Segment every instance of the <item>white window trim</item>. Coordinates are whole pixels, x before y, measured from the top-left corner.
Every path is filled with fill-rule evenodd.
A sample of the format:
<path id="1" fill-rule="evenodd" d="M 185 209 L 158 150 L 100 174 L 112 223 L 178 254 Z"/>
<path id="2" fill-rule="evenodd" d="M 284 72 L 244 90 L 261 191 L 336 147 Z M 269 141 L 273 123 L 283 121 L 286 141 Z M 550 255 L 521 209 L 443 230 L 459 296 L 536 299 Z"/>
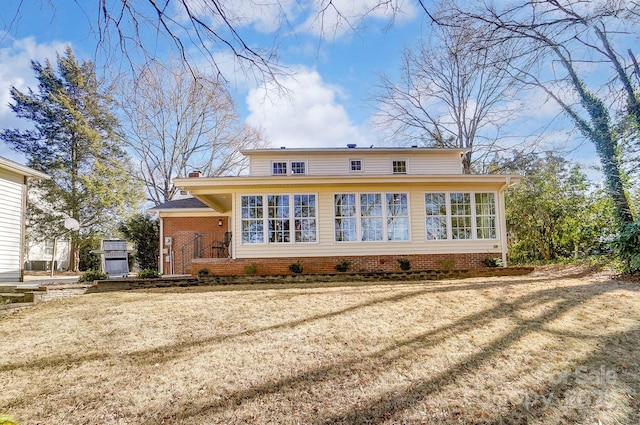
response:
<path id="1" fill-rule="evenodd" d="M 453 242 L 486 241 L 496 241 L 500 240 L 500 234 L 501 222 L 499 214 L 499 208 L 498 204 L 499 200 L 497 191 L 473 191 L 451 190 L 449 191 L 425 191 L 422 196 L 423 222 L 425 237 L 425 241 L 431 243 Z M 446 205 L 447 239 L 427 239 L 426 223 L 427 217 L 432 217 L 426 215 L 426 207 L 424 204 L 424 195 L 428 193 L 444 193 Z M 471 226 L 472 238 L 466 239 L 452 239 L 452 218 L 450 196 L 451 193 L 470 193 L 471 206 Z M 495 211 L 495 222 L 496 228 L 495 230 L 496 238 L 477 238 L 477 219 L 475 195 L 478 193 L 491 193 L 494 195 Z"/>
<path id="2" fill-rule="evenodd" d="M 308 159 L 288 159 L 284 160 L 272 159 L 271 162 L 271 176 L 293 176 L 308 175 Z M 285 163 L 287 168 L 286 173 L 280 174 L 275 174 L 273 166 L 277 163 Z M 294 173 L 292 167 L 292 163 L 304 163 L 304 173 Z"/>
<path id="3" fill-rule="evenodd" d="M 240 194 L 238 201 L 239 207 L 240 239 L 240 243 L 245 246 L 266 245 L 286 246 L 304 244 L 302 245 L 319 244 L 320 235 L 318 211 L 319 209 L 319 197 L 318 193 L 308 192 L 289 192 L 285 193 L 279 192 L 274 193 Z M 316 240 L 312 242 L 295 242 L 295 217 L 292 211 L 293 200 L 295 195 L 311 195 L 315 196 L 315 208 Z M 290 213 L 289 220 L 294 224 L 289 228 L 290 236 L 290 242 L 269 242 L 269 235 L 268 196 L 289 196 L 289 207 Z M 246 197 L 257 196 L 262 197 L 263 203 L 262 207 L 263 209 L 262 221 L 263 225 L 263 234 L 262 242 L 250 243 L 244 242 L 242 235 L 242 197 Z"/>
<path id="4" fill-rule="evenodd" d="M 336 192 L 332 193 L 332 225 L 333 239 L 334 243 L 339 244 L 362 243 L 366 244 L 385 243 L 412 243 L 411 195 L 410 191 L 406 191 L 362 192 L 342 191 L 344 192 Z M 340 241 L 336 240 L 335 229 L 335 195 L 356 194 L 356 214 L 354 217 L 356 220 L 356 227 L 357 239 L 353 241 Z M 361 219 L 362 221 L 360 195 L 379 194 L 382 196 L 382 224 L 383 240 L 376 240 L 362 241 L 362 230 Z M 408 239 L 404 240 L 388 240 L 388 230 L 387 221 L 389 217 L 386 212 L 386 194 L 399 193 L 406 194 L 407 198 L 407 211 L 408 213 L 406 217 L 408 221 Z"/>
<path id="5" fill-rule="evenodd" d="M 391 158 L 390 161 L 391 174 L 396 175 L 406 175 L 410 174 L 409 159 L 407 158 Z M 400 161 L 404 161 L 405 165 L 405 172 L 403 173 L 398 173 L 394 171 L 394 162 L 398 162 Z"/>
<path id="6" fill-rule="evenodd" d="M 350 158 L 349 161 L 349 172 L 352 173 L 364 173 L 364 162 L 362 159 L 358 158 Z M 360 170 L 354 170 L 352 169 L 352 165 L 353 161 L 359 161 L 360 163 Z"/>

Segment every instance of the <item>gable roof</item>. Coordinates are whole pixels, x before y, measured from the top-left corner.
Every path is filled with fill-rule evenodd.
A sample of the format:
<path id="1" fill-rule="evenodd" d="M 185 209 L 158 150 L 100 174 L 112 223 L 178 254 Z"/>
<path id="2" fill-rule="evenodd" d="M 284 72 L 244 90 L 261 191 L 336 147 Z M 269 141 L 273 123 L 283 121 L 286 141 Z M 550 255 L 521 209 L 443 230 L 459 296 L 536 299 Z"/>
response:
<path id="1" fill-rule="evenodd" d="M 185 198 L 173 200 L 166 202 L 162 204 L 149 209 L 149 211 L 161 211 L 174 210 L 197 209 L 212 209 L 197 198 L 189 197 L 191 198 Z"/>

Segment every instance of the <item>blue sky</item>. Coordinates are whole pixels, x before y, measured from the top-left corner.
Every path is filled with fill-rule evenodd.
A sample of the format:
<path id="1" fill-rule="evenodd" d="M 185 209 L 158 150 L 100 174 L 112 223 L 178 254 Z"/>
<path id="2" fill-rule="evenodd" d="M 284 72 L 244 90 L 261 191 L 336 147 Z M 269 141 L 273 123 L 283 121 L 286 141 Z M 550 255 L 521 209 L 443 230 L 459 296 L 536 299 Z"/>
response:
<path id="1" fill-rule="evenodd" d="M 402 50 L 427 37 L 430 26 L 428 19 L 415 0 L 398 0 L 402 11 L 389 28 L 390 14 L 380 11 L 360 23 L 357 32 L 335 25 L 334 14 L 325 15 L 325 36 L 319 37 L 320 26 L 313 20 L 317 12 L 310 6 L 311 2 L 296 0 L 281 0 L 278 5 L 287 12 L 288 24 L 276 31 L 276 9 L 267 6 L 258 10 L 250 0 L 234 0 L 233 5 L 243 23 L 240 27 L 243 37 L 254 46 L 276 46 L 280 61 L 292 75 L 279 78 L 279 83 L 288 89 L 288 96 L 279 96 L 273 89 L 265 96 L 265 86 L 241 72 L 235 72 L 227 52 L 221 52 L 218 57 L 223 73 L 229 81 L 241 116 L 248 124 L 261 128 L 273 146 L 301 147 L 344 146 L 349 142 L 363 145 L 378 144 L 379 130 L 370 124 L 374 105 L 370 102 L 379 74 L 398 75 Z M 10 33 L 0 33 L 0 128 L 22 127 L 7 106 L 10 101 L 9 90 L 12 85 L 24 91 L 35 83 L 29 60 L 55 59 L 56 52 L 62 52 L 67 45 L 71 46 L 76 56 L 96 61 L 99 68 L 104 65 L 101 55 L 96 56 L 97 0 L 78 1 L 54 0 L 54 8 L 39 0 L 22 0 L 22 14 L 15 19 L 15 9 L 20 0 L 3 0 L 3 7 L 0 11 L 0 28 L 10 27 Z M 540 101 L 523 116 L 518 117 L 519 124 L 511 129 L 514 140 L 519 140 L 559 113 L 558 106 Z M 570 135 L 571 125 L 557 120 L 545 135 L 549 142 L 569 143 L 575 148 L 575 142 Z M 376 0 L 337 0 L 333 2 L 345 13 L 356 15 Z M 594 151 L 590 144 L 581 144 L 567 157 L 593 162 Z M 151 38 L 160 58 L 168 50 L 164 40 Z M 25 160 L 0 144 L 0 155 L 21 162 Z"/>

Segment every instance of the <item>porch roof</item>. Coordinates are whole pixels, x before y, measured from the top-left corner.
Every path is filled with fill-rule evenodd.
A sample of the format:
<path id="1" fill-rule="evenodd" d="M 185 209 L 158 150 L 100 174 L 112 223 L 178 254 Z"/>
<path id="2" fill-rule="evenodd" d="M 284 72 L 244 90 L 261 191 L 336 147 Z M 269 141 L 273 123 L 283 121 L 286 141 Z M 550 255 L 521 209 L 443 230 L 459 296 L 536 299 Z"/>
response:
<path id="1" fill-rule="evenodd" d="M 270 189 L 278 190 L 282 189 L 311 190 L 315 188 L 330 187 L 336 190 L 351 190 L 355 187 L 365 188 L 378 186 L 382 184 L 391 184 L 406 187 L 427 184 L 441 184 L 450 186 L 454 190 L 474 186 L 484 187 L 502 191 L 518 183 L 523 177 L 516 175 L 473 175 L 458 174 L 454 175 L 411 175 L 355 176 L 261 176 L 203 177 L 179 178 L 174 180 L 174 184 L 182 189 L 187 190 L 206 205 L 221 213 L 229 212 L 232 207 L 232 201 L 234 193 L 240 190 L 251 190 L 262 191 Z"/>

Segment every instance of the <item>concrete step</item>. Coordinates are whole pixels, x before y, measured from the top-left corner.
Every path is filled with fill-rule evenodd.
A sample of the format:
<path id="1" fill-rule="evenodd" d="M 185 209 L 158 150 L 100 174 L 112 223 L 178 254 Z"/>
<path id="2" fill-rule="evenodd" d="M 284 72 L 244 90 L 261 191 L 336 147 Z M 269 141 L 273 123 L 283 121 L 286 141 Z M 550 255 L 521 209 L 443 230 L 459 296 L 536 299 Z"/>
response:
<path id="1" fill-rule="evenodd" d="M 0 285 L 0 293 L 12 293 L 17 291 L 18 287 L 14 285 L 9 285 L 4 284 Z"/>

